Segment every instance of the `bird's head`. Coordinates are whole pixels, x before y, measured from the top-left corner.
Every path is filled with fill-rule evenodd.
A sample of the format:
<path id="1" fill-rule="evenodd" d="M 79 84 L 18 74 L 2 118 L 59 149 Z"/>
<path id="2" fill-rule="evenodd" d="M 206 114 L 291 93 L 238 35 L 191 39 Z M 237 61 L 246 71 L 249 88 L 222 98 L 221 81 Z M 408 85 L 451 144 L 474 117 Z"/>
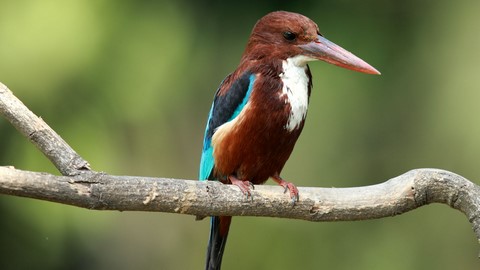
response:
<path id="1" fill-rule="evenodd" d="M 270 58 L 285 60 L 289 58 L 295 59 L 299 65 L 304 65 L 309 61 L 320 60 L 345 68 L 360 72 L 371 74 L 381 74 L 377 70 L 364 61 L 354 55 L 341 47 L 328 40 L 321 35 L 317 24 L 310 19 L 300 14 L 282 11 L 276 11 L 268 14 L 261 18 L 256 24 L 253 29 L 243 56 L 243 60 L 257 60 L 264 61 Z"/>

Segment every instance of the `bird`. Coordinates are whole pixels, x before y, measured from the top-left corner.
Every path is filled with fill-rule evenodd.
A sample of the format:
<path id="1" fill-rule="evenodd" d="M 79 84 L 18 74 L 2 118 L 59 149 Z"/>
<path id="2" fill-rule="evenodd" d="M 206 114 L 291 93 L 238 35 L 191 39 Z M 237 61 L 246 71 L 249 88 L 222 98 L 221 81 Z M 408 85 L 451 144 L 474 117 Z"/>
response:
<path id="1" fill-rule="evenodd" d="M 255 185 L 263 184 L 271 178 L 288 192 L 293 203 L 299 200 L 299 191 L 294 184 L 283 179 L 280 175 L 285 164 L 291 153 L 304 125 L 312 87 L 312 75 L 307 62 L 319 60 L 348 69 L 369 74 L 381 74 L 378 70 L 346 50 L 325 38 L 320 32 L 316 23 L 304 15 L 286 11 L 276 11 L 267 14 L 256 22 L 250 35 L 238 67 L 223 80 L 215 93 L 213 103 L 209 112 L 205 130 L 198 178 L 202 181 L 210 180 L 236 185 L 247 197 L 251 197 Z M 206 269 L 220 269 L 232 217 L 228 216 L 211 216 L 210 233 L 206 258 Z"/>

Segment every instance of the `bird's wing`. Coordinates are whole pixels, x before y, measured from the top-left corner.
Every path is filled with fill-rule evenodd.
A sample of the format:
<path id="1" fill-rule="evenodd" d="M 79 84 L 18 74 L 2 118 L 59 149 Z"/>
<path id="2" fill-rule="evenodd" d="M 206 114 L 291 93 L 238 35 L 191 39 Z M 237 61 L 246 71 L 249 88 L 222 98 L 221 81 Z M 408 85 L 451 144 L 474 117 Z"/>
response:
<path id="1" fill-rule="evenodd" d="M 232 75 L 231 74 L 225 78 L 217 90 L 212 106 L 210 110 L 205 132 L 199 174 L 199 180 L 206 180 L 208 179 L 213 180 L 212 174 L 215 162 L 213 155 L 213 146 L 211 145 L 211 141 L 216 129 L 225 123 L 230 121 L 237 117 L 247 102 L 252 91 L 255 78 L 255 74 L 248 72 L 244 72 L 240 77 L 231 83 L 226 84 Z M 228 90 L 225 91 L 224 87 L 228 87 Z"/>

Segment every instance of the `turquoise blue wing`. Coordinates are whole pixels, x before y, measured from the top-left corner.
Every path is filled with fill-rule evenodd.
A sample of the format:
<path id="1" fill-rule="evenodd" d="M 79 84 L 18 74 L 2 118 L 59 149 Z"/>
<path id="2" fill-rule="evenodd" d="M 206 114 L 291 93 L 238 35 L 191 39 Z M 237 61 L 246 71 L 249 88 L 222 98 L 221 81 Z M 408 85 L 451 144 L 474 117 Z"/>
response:
<path id="1" fill-rule="evenodd" d="M 255 75 L 249 72 L 245 72 L 239 79 L 232 83 L 228 91 L 223 91 L 224 82 L 228 79 L 228 75 L 217 90 L 212 106 L 210 110 L 206 126 L 204 137 L 202 153 L 199 171 L 199 180 L 213 180 L 213 173 L 215 162 L 213 154 L 214 150 L 212 144 L 212 138 L 217 128 L 227 122 L 232 120 L 237 117 L 248 101 L 252 91 L 255 79 Z M 218 94 L 220 93 L 225 93 L 222 95 Z"/>
<path id="2" fill-rule="evenodd" d="M 205 180 L 209 179 L 213 171 L 214 163 L 213 151 L 213 147 L 211 144 L 211 139 L 213 138 L 206 136 L 209 132 L 210 128 L 209 127 L 210 119 L 212 118 L 212 114 L 214 106 L 215 106 L 215 102 L 214 101 L 210 110 L 204 137 L 203 147 L 200 164 L 199 179 L 201 180 Z"/>

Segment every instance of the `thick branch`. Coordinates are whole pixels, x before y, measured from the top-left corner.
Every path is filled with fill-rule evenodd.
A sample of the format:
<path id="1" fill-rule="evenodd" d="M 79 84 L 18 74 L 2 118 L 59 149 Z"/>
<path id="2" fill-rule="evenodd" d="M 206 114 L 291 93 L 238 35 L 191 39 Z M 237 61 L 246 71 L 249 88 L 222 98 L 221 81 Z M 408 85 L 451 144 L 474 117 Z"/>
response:
<path id="1" fill-rule="evenodd" d="M 57 168 L 63 175 L 75 175 L 79 173 L 79 170 L 89 170 L 89 163 L 83 159 L 54 131 L 39 117 L 32 112 L 17 98 L 13 94 L 7 87 L 0 82 L 0 112 L 17 130 L 31 141 Z"/>
<path id="2" fill-rule="evenodd" d="M 458 175 L 447 171 L 435 169 L 416 169 L 377 185 L 349 188 L 299 188 L 300 200 L 293 206 L 288 195 L 283 193 L 282 188 L 275 186 L 258 186 L 252 192 L 253 200 L 248 199 L 235 186 L 209 181 L 205 182 L 175 179 L 122 176 L 116 176 L 90 171 L 88 163 L 72 149 L 44 122 L 25 107 L 11 92 L 7 87 L 0 83 L 0 111 L 17 129 L 34 143 L 54 164 L 65 176 L 61 176 L 17 170 L 9 167 L 0 167 L 0 194 L 28 197 L 56 202 L 91 209 L 129 211 L 152 211 L 178 213 L 200 216 L 220 215 L 229 216 L 265 216 L 320 221 L 363 220 L 398 215 L 430 203 L 443 203 L 463 212 L 471 223 L 476 236 L 480 240 L 480 187 Z"/>
<path id="3" fill-rule="evenodd" d="M 443 203 L 463 212 L 471 223 L 478 239 L 480 239 L 480 187 L 458 175 L 447 171 L 435 169 L 421 169 L 413 170 L 377 185 L 347 188 L 327 188 L 299 187 L 300 201 L 292 205 L 288 194 L 284 194 L 282 187 L 272 186 L 256 186 L 252 192 L 253 200 L 247 199 L 237 187 L 212 181 L 205 182 L 189 180 L 124 176 L 113 176 L 101 173 L 88 172 L 70 177 L 22 171 L 6 167 L 0 167 L 0 193 L 46 200 L 91 209 L 129 211 L 150 211 L 178 213 L 202 216 L 216 215 L 237 216 L 262 216 L 309 220 L 310 221 L 337 221 L 373 219 L 397 215 L 431 203 Z"/>

